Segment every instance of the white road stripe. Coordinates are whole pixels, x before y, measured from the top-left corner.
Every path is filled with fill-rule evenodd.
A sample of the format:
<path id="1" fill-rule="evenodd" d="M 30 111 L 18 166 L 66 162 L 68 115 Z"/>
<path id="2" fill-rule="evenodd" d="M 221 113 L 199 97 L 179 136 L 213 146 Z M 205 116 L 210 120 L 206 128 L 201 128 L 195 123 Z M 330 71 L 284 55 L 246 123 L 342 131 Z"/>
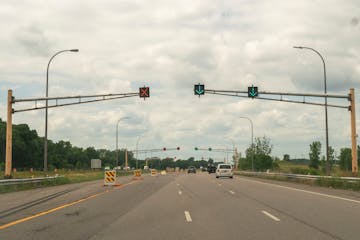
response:
<path id="1" fill-rule="evenodd" d="M 311 191 L 294 188 L 285 186 L 283 186 L 275 184 L 262 182 L 258 181 L 250 180 L 242 178 L 239 178 L 240 181 L 246 180 L 244 181 L 254 182 L 266 185 L 274 186 L 280 188 L 288 189 L 290 190 L 302 192 L 311 194 L 325 197 L 330 198 L 346 201 L 360 204 L 360 201 L 352 199 L 341 197 L 340 197 L 333 195 L 325 194 Z"/>
<path id="2" fill-rule="evenodd" d="M 262 213 L 269 217 L 275 221 L 280 221 L 280 219 L 267 212 L 263 210 Z"/>
<path id="3" fill-rule="evenodd" d="M 217 185 L 221 187 L 222 185 L 223 184 L 219 184 Z"/>
<path id="4" fill-rule="evenodd" d="M 182 191 L 179 190 L 178 193 L 180 196 L 182 193 Z"/>
<path id="5" fill-rule="evenodd" d="M 192 222 L 192 219 L 190 215 L 189 211 L 185 211 L 184 214 L 185 212 L 185 217 L 187 222 Z"/>
<path id="6" fill-rule="evenodd" d="M 229 191 L 231 194 L 235 194 L 235 192 L 231 190 Z"/>

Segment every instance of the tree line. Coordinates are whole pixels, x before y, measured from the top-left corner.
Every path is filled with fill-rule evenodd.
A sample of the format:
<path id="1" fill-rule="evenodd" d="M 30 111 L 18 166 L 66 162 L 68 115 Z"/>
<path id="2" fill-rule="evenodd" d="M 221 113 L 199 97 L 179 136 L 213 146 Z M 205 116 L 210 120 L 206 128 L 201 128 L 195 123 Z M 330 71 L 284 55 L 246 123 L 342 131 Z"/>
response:
<path id="1" fill-rule="evenodd" d="M 352 169 L 352 152 L 351 148 L 341 148 L 340 151 L 339 155 L 336 156 L 334 149 L 330 146 L 329 147 L 329 160 L 330 168 L 334 167 L 334 163 L 339 165 L 341 170 L 346 171 L 351 171 Z M 322 145 L 321 145 L 320 141 L 315 141 L 310 144 L 309 159 L 310 160 L 309 165 L 310 168 L 317 169 L 324 171 L 326 163 L 325 156 L 321 156 L 321 149 Z M 360 146 L 357 146 L 358 158 L 358 165 L 360 161 Z"/>
<path id="2" fill-rule="evenodd" d="M 91 159 L 102 159 L 102 166 L 115 167 L 116 159 L 117 154 L 115 150 L 97 149 L 93 147 L 83 148 L 74 146 L 68 141 L 62 141 L 54 142 L 48 139 L 48 167 L 50 170 L 55 168 L 60 169 L 64 168 L 73 169 L 89 169 L 91 164 Z M 31 130 L 27 124 L 13 124 L 13 158 L 12 167 L 20 170 L 32 168 L 41 170 L 43 167 L 43 148 L 44 138 L 39 136 L 35 130 Z M 270 156 L 273 148 L 269 138 L 265 137 L 256 137 L 254 143 L 247 148 L 245 152 L 245 157 L 240 157 L 238 163 L 239 168 L 244 170 L 253 169 L 256 171 L 263 171 L 269 169 L 279 169 L 278 162 L 279 158 Z M 185 169 L 190 166 L 201 167 L 205 167 L 213 163 L 213 159 L 197 161 L 192 157 L 184 160 L 169 158 L 162 159 L 156 158 L 152 158 L 147 161 L 150 168 L 164 169 L 168 167 L 173 168 L 179 167 Z M 329 149 L 329 158 L 331 168 L 334 164 L 338 164 L 342 170 L 351 171 L 351 148 L 341 148 L 337 157 L 334 150 L 331 146 Z M 325 167 L 325 157 L 321 155 L 321 144 L 318 140 L 310 144 L 309 159 L 309 168 L 323 170 Z M 4 170 L 5 162 L 6 136 L 6 123 L 0 119 L 0 170 Z M 128 151 L 128 163 L 131 168 L 137 166 L 142 169 L 145 164 L 145 160 L 136 161 L 133 152 Z M 125 149 L 120 149 L 118 153 L 118 160 L 119 166 L 125 166 Z M 283 160 L 290 161 L 290 156 L 286 153 Z M 360 157 L 360 148 L 358 145 L 358 162 Z"/>
<path id="3" fill-rule="evenodd" d="M 101 159 L 103 167 L 108 166 L 112 168 L 116 166 L 116 150 L 96 149 L 93 147 L 83 148 L 74 146 L 68 141 L 62 141 L 55 142 L 48 139 L 48 170 L 59 169 L 89 169 L 91 166 L 91 159 Z M 35 170 L 39 170 L 43 169 L 44 138 L 39 136 L 35 130 L 31 130 L 27 124 L 13 124 L 13 149 L 12 154 L 13 156 L 12 167 L 18 170 L 26 170 L 32 168 Z M 178 167 L 184 169 L 190 166 L 194 166 L 198 168 L 201 166 L 206 167 L 208 162 L 203 160 L 197 161 L 192 157 L 186 160 L 167 158 L 164 159 L 154 158 L 148 160 L 148 164 L 150 168 L 164 169 L 168 167 L 174 168 Z M 6 136 L 6 123 L 0 119 L 0 170 L 4 170 L 5 162 Z M 127 150 L 128 158 L 128 166 L 133 169 L 138 164 L 139 169 L 144 167 L 147 162 L 140 160 L 136 164 L 136 159 L 133 152 Z M 118 166 L 125 166 L 125 149 L 118 149 Z"/>

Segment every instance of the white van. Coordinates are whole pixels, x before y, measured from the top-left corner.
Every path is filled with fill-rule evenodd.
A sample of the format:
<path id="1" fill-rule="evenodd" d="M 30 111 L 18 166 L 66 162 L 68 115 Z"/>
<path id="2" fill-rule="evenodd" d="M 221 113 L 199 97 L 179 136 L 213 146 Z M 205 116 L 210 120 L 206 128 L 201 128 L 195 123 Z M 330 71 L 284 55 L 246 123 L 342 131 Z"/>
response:
<path id="1" fill-rule="evenodd" d="M 233 178 L 233 172 L 232 165 L 230 164 L 218 164 L 216 171 L 216 178 L 222 177 L 226 177 Z"/>

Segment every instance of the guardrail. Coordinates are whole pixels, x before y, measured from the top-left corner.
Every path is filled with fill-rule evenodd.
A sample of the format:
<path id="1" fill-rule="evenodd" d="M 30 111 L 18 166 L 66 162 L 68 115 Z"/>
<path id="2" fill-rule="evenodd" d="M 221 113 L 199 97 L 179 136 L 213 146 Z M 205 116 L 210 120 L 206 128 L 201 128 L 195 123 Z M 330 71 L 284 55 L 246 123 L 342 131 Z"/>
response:
<path id="1" fill-rule="evenodd" d="M 233 173 L 238 174 L 248 175 L 259 176 L 281 176 L 290 178 L 305 179 L 310 180 L 314 180 L 322 178 L 331 179 L 338 179 L 348 181 L 357 182 L 355 181 L 360 181 L 360 178 L 354 177 L 336 177 L 330 176 L 310 175 L 294 174 L 284 173 L 280 173 L 262 172 L 258 172 L 240 171 L 236 171 Z"/>
<path id="2" fill-rule="evenodd" d="M 35 183 L 50 180 L 52 180 L 63 177 L 64 176 L 56 175 L 55 176 L 49 177 L 44 177 L 32 178 L 14 179 L 8 179 L 0 180 L 0 185 L 11 185 L 18 184 Z"/>

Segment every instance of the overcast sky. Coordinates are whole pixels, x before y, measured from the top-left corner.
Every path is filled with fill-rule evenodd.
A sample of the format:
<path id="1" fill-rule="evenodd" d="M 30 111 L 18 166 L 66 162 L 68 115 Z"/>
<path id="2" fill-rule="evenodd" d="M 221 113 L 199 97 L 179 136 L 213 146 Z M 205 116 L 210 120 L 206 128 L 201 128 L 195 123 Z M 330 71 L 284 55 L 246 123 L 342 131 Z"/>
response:
<path id="1" fill-rule="evenodd" d="M 355 88 L 357 109 L 357 131 L 360 120 L 360 0 L 312 0 L 290 1 L 276 0 L 268 1 L 248 0 L 204 1 L 134 0 L 123 1 L 115 0 L 99 1 L 81 0 L 21 1 L 1 0 L 0 8 L 0 117 L 6 121 L 6 108 L 7 90 L 12 88 L 15 98 L 45 97 L 46 67 L 51 56 L 59 50 L 78 48 L 78 53 L 67 52 L 57 56 L 51 63 L 49 77 L 49 96 L 61 96 L 137 92 L 139 86 L 150 86 L 151 98 L 144 100 L 138 97 L 59 108 L 49 110 L 48 138 L 55 141 L 67 140 L 76 146 L 115 149 L 116 120 L 128 116 L 119 123 L 119 148 L 134 149 L 139 135 L 139 149 L 180 147 L 182 151 L 174 151 L 156 154 L 161 157 L 198 158 L 211 156 L 219 161 L 225 157 L 224 153 L 195 152 L 193 147 L 232 148 L 233 141 L 243 155 L 251 140 L 250 123 L 239 116 L 246 116 L 253 120 L 255 137 L 268 136 L 274 146 L 272 155 L 281 157 L 287 153 L 291 158 L 308 156 L 310 142 L 318 140 L 323 144 L 322 155 L 325 151 L 325 116 L 323 107 L 212 95 L 194 96 L 193 89 L 195 83 L 204 83 L 206 89 L 239 90 L 243 91 L 253 84 L 263 91 L 324 93 L 323 70 L 321 59 L 312 51 L 293 49 L 294 45 L 308 46 L 318 50 L 326 60 L 328 92 L 346 95 L 350 88 Z M 329 108 L 329 142 L 339 154 L 340 147 L 350 147 L 350 113 L 345 109 Z M 45 115 L 44 110 L 13 114 L 14 124 L 26 123 L 44 137 Z M 26 105 L 18 103 L 13 108 L 19 109 Z M 338 103 L 349 105 L 347 100 Z"/>

